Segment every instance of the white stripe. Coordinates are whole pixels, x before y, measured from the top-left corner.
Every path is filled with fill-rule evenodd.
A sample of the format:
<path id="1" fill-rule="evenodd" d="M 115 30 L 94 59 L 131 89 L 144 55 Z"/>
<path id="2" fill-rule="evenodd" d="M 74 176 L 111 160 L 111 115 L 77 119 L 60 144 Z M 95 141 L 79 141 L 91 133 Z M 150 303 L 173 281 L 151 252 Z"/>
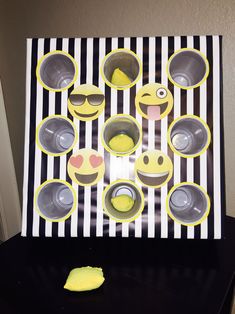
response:
<path id="1" fill-rule="evenodd" d="M 181 114 L 181 89 L 174 85 L 174 119 L 178 118 Z M 180 183 L 181 179 L 181 174 L 180 170 L 181 164 L 181 157 L 178 155 L 174 153 L 174 185 Z M 174 221 L 174 238 L 181 238 L 181 225 L 178 223 Z M 181 47 L 181 40 L 179 36 L 175 37 L 174 38 L 174 50 L 176 51 L 180 49 Z"/>
<path id="2" fill-rule="evenodd" d="M 220 150 L 220 135 L 221 137 L 220 128 L 220 63 L 219 36 L 213 36 L 213 146 L 213 157 L 214 159 L 213 164 L 214 188 L 213 186 L 214 202 L 214 239 L 221 239 L 221 184 L 220 177 L 221 179 L 220 155 L 221 151 Z"/>
<path id="3" fill-rule="evenodd" d="M 155 39 L 156 41 L 155 37 L 150 37 L 149 40 L 149 83 L 155 83 Z"/>
<path id="4" fill-rule="evenodd" d="M 136 51 L 138 56 L 141 61 L 142 64 L 143 60 L 143 38 L 139 37 L 136 40 L 136 47 L 137 47 Z M 140 215 L 135 221 L 135 237 L 139 237 L 138 238 L 142 236 L 142 215 Z M 135 158 L 137 158 L 141 155 L 142 151 L 142 145 L 140 145 L 137 149 L 135 154 Z M 142 117 L 135 109 L 136 115 L 136 119 L 142 127 Z M 136 86 L 136 93 L 142 86 L 142 75 L 141 77 L 137 83 Z M 141 188 L 141 185 L 137 179 L 135 179 L 137 185 Z M 142 70 L 143 68 L 143 63 L 142 65 Z"/>
<path id="5" fill-rule="evenodd" d="M 187 90 L 187 114 L 193 114 L 194 112 L 194 93 L 193 89 L 189 89 L 191 90 Z M 189 182 L 193 182 L 194 180 L 194 159 L 192 158 L 187 158 L 187 181 Z M 190 226 L 188 227 L 187 228 L 187 238 L 194 238 L 194 227 Z M 188 36 L 187 39 L 187 47 L 189 48 L 193 48 L 194 46 L 193 38 L 192 36 Z"/>
<path id="6" fill-rule="evenodd" d="M 207 121 L 207 82 L 205 81 L 200 87 L 200 116 L 206 123 Z M 207 153 L 205 152 L 204 154 L 200 156 L 200 184 L 207 192 Z M 204 239 L 208 238 L 208 219 L 205 219 L 201 224 L 201 238 Z M 200 51 L 205 55 L 207 55 L 207 53 L 206 36 L 200 36 Z"/>
<path id="7" fill-rule="evenodd" d="M 128 114 L 130 113 L 130 89 L 127 89 L 123 91 L 123 113 Z M 122 159 L 122 168 L 119 169 L 122 169 L 122 178 L 129 179 L 129 156 L 125 156 L 125 157 L 119 159 Z M 122 223 L 122 237 L 128 237 L 129 233 L 129 223 Z M 130 38 L 124 38 L 124 48 L 129 49 L 130 49 Z"/>
<path id="8" fill-rule="evenodd" d="M 34 195 L 36 190 L 40 185 L 42 183 L 40 182 L 41 178 L 41 159 L 42 153 L 40 149 L 39 150 L 38 145 L 35 145 L 35 156 L 34 177 Z M 36 127 L 38 126 L 42 119 L 43 101 L 43 88 L 41 84 L 37 81 L 37 87 L 36 85 L 37 90 L 36 95 L 37 95 L 36 102 Z M 39 236 L 39 221 L 40 219 L 38 214 L 34 209 L 33 214 L 33 228 L 32 232 L 33 236 Z M 38 60 L 43 56 L 44 50 L 44 39 L 39 39 L 38 42 Z"/>
<path id="9" fill-rule="evenodd" d="M 90 237 L 90 215 L 91 207 L 90 209 L 91 201 L 91 188 L 90 186 L 86 186 L 84 189 L 85 194 L 84 199 L 84 218 L 83 235 L 85 237 Z"/>
<path id="10" fill-rule="evenodd" d="M 167 194 L 167 184 L 161 188 L 161 238 L 167 238 L 168 236 L 168 219 L 166 210 L 165 206 Z M 168 80 L 166 72 L 166 67 L 168 59 L 168 38 L 166 37 L 162 37 L 162 58 L 161 67 L 162 65 L 161 72 L 161 80 L 162 84 L 168 87 Z M 168 122 L 168 118 L 167 116 L 161 120 L 161 151 L 167 155 L 167 136 Z"/>
<path id="11" fill-rule="evenodd" d="M 103 178 L 98 182 L 97 189 L 97 211 L 96 232 L 96 236 L 98 237 L 102 237 L 103 235 L 103 213 L 102 198 L 104 183 L 104 178 Z M 102 127 L 104 123 L 105 111 L 105 109 L 100 115 L 98 119 L 98 152 L 102 155 L 100 156 L 104 156 L 104 148 L 101 142 L 101 140 L 100 136 Z M 105 55 L 105 40 L 106 39 L 103 38 L 99 39 L 99 71 L 101 66 L 103 59 Z M 105 84 L 100 74 L 99 76 L 99 87 L 104 94 L 105 92 Z"/>
<path id="12" fill-rule="evenodd" d="M 116 180 L 117 176 L 116 161 L 117 157 L 110 154 L 110 182 L 112 182 Z M 110 115 L 113 116 L 113 115 L 117 114 L 117 90 L 115 89 L 111 88 L 111 101 L 110 103 L 111 111 Z M 116 235 L 116 223 L 114 220 L 110 219 L 109 222 L 109 236 L 111 237 L 115 237 Z M 112 46 L 111 44 L 112 50 L 113 50 L 118 48 L 118 39 L 116 38 L 112 38 Z"/>
<path id="13" fill-rule="evenodd" d="M 91 186 L 86 186 L 84 189 L 84 224 L 83 233 L 84 237 L 90 237 L 90 232 L 91 210 Z M 86 75 L 86 83 L 88 84 L 92 84 L 93 78 L 93 39 L 88 37 L 87 42 L 87 51 L 86 68 L 87 70 Z M 92 147 L 92 121 L 87 121 L 86 124 L 85 143 L 85 147 L 91 149 Z"/>
<path id="14" fill-rule="evenodd" d="M 47 157 L 47 180 L 49 180 L 53 179 L 54 175 L 54 157 L 49 155 Z M 49 110 L 49 116 L 54 114 L 55 112 L 55 92 L 53 92 L 49 91 L 49 104 L 48 102 Z M 52 222 L 46 220 L 45 225 L 45 236 L 47 237 L 51 237 L 52 235 Z M 56 39 L 54 38 L 53 37 L 50 41 L 50 51 L 52 51 L 56 50 Z"/>
<path id="15" fill-rule="evenodd" d="M 81 40 L 80 38 L 76 38 L 74 44 L 74 58 L 77 64 L 78 68 L 78 77 L 76 81 L 74 83 L 74 88 L 76 88 L 80 83 L 80 68 L 81 62 L 80 64 L 81 52 Z M 78 233 L 77 234 L 78 222 L 78 217 L 79 213 L 78 209 L 78 205 L 77 206 L 74 212 L 72 213 L 71 218 L 71 237 L 77 237 Z M 80 122 L 78 119 L 74 118 L 74 123 L 77 130 L 78 137 L 79 139 Z M 76 192 L 77 198 L 78 198 L 78 186 L 73 180 L 72 182 L 72 186 Z M 72 151 L 72 155 L 73 154 L 79 149 L 79 140 L 78 142 L 75 146 Z M 77 201 L 77 203 L 78 203 L 78 199 Z"/>
<path id="16" fill-rule="evenodd" d="M 148 237 L 152 239 L 155 235 L 155 189 L 149 187 L 148 190 Z M 155 39 L 156 38 L 153 37 L 149 38 L 149 83 L 151 83 L 155 82 Z M 155 149 L 155 121 L 151 120 L 148 120 L 148 149 L 151 150 Z"/>
<path id="17" fill-rule="evenodd" d="M 31 86 L 31 66 L 32 44 L 32 39 L 27 39 L 27 50 L 26 71 L 26 103 L 25 124 L 25 135 L 24 156 L 24 172 L 23 193 L 23 201 L 22 222 L 22 229 L 21 234 L 22 236 L 26 236 L 27 232 L 27 216 L 28 194 L 28 179 L 29 157 L 29 140 L 30 118 L 30 108 Z"/>

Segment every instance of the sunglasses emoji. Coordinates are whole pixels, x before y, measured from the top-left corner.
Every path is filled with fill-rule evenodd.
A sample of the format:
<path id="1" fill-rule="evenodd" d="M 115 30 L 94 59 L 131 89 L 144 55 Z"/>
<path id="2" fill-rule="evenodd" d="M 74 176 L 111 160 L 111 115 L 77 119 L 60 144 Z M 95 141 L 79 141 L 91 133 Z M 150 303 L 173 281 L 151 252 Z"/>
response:
<path id="1" fill-rule="evenodd" d="M 69 97 L 68 102 L 68 108 L 71 115 L 80 120 L 84 121 L 88 121 L 97 119 L 99 115 L 103 112 L 105 105 L 105 99 L 104 95 L 101 90 L 97 87 L 93 85 L 87 84 L 82 84 L 73 90 Z"/>

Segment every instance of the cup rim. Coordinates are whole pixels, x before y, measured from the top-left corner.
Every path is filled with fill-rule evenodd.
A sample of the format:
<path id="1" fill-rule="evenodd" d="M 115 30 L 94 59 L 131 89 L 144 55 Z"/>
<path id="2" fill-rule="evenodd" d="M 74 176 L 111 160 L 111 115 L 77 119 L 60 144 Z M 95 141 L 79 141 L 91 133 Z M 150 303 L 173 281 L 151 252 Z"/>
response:
<path id="1" fill-rule="evenodd" d="M 208 60 L 205 54 L 201 52 L 201 51 L 194 48 L 182 48 L 174 52 L 168 60 L 166 68 L 167 74 L 167 76 L 171 83 L 181 89 L 188 90 L 196 88 L 203 84 L 206 80 L 209 74 L 210 70 L 210 68 Z M 194 85 L 188 86 L 184 86 L 179 84 L 175 82 L 170 73 L 170 70 L 169 70 L 172 59 L 178 54 L 184 51 L 191 51 L 196 53 L 199 55 L 200 55 L 204 62 L 206 67 L 206 71 L 203 78 L 202 77 L 201 81 Z"/>
<path id="2" fill-rule="evenodd" d="M 34 209 L 39 215 L 41 217 L 47 221 L 54 222 L 60 222 L 64 221 L 69 218 L 74 211 L 75 211 L 77 203 L 77 198 L 76 193 L 73 187 L 67 181 L 59 179 L 49 179 L 51 180 L 47 180 L 36 188 L 34 195 Z M 65 185 L 69 188 L 73 195 L 73 203 L 72 207 L 68 213 L 63 217 L 58 219 L 55 219 L 49 218 L 42 213 L 38 206 L 37 201 L 39 194 L 43 187 L 51 183 L 61 183 Z"/>
<path id="3" fill-rule="evenodd" d="M 180 116 L 177 118 L 173 120 L 168 129 L 167 138 L 168 143 L 172 151 L 176 154 L 184 158 L 194 158 L 199 156 L 203 154 L 208 148 L 211 142 L 211 134 L 210 129 L 207 123 L 201 118 L 195 115 L 191 114 L 185 114 L 187 115 Z M 174 146 L 171 141 L 171 132 L 175 124 L 179 121 L 183 119 L 188 119 L 186 118 L 198 120 L 205 128 L 207 132 L 207 140 L 206 144 L 201 151 L 195 154 L 184 154 L 178 151 Z"/>
<path id="4" fill-rule="evenodd" d="M 144 199 L 144 195 L 140 187 L 134 182 L 130 180 L 124 179 L 119 179 L 112 182 L 108 185 L 106 187 L 103 192 L 102 197 L 102 206 L 105 213 L 111 219 L 115 221 L 120 223 L 131 222 L 135 220 L 140 216 L 144 209 L 145 202 Z M 127 219 L 119 219 L 110 214 L 110 212 L 106 209 L 105 202 L 105 198 L 107 193 L 113 185 L 117 184 L 118 183 L 129 184 L 131 185 L 140 193 L 141 203 L 140 207 L 136 214 L 132 217 Z"/>
<path id="5" fill-rule="evenodd" d="M 210 198 L 209 197 L 205 189 L 201 186 L 193 182 L 182 182 L 173 186 L 170 190 L 166 198 L 166 209 L 167 213 L 174 222 L 181 224 L 179 225 L 190 226 L 195 226 L 201 224 L 208 216 L 210 212 L 211 204 Z M 200 190 L 201 190 L 207 201 L 207 208 L 203 216 L 198 220 L 193 223 L 186 223 L 181 221 L 174 216 L 171 211 L 169 204 L 170 198 L 172 194 L 176 189 L 180 187 L 186 186 L 188 185 L 193 186 Z"/>
<path id="6" fill-rule="evenodd" d="M 141 145 L 143 133 L 142 135 L 142 128 L 137 120 L 132 116 L 128 114 L 124 114 L 124 113 L 122 114 L 117 114 L 110 117 L 106 120 L 102 127 L 101 132 L 101 142 L 104 148 L 111 154 L 118 157 L 127 156 L 131 155 L 132 153 L 136 151 L 139 146 Z M 139 135 L 140 133 L 139 139 L 137 143 L 132 149 L 127 152 L 123 153 L 114 151 L 107 145 L 104 139 L 104 131 L 107 125 L 118 117 L 125 117 L 133 121 L 134 122 L 139 130 Z"/>
<path id="7" fill-rule="evenodd" d="M 78 135 L 77 130 L 74 124 L 68 117 L 61 115 L 50 115 L 42 120 L 38 125 L 36 129 L 36 141 L 37 145 L 41 151 L 48 155 L 56 157 L 56 156 L 60 156 L 65 155 L 73 149 L 76 144 L 78 139 Z M 52 119 L 55 118 L 63 119 L 70 123 L 74 131 L 74 140 L 72 145 L 66 150 L 62 152 L 58 153 L 53 153 L 46 150 L 42 145 L 39 139 L 39 134 L 40 130 L 44 123 L 48 120 Z"/>
<path id="8" fill-rule="evenodd" d="M 69 89 L 74 83 L 77 79 L 78 75 L 78 67 L 77 63 L 73 57 L 68 53 L 64 51 L 60 50 L 53 50 L 42 56 L 39 60 L 37 64 L 36 71 L 36 76 L 38 81 L 46 90 L 54 92 L 61 92 Z M 73 79 L 67 86 L 59 89 L 55 89 L 50 87 L 45 84 L 41 78 L 40 71 L 42 63 L 50 56 L 55 54 L 59 54 L 64 55 L 69 58 L 72 62 L 74 66 L 75 71 Z"/>
<path id="9" fill-rule="evenodd" d="M 142 64 L 140 59 L 136 53 L 129 49 L 125 48 L 117 48 L 106 54 L 102 61 L 100 69 L 100 71 L 102 78 L 107 85 L 112 88 L 119 90 L 124 90 L 129 89 L 136 84 L 139 80 L 142 74 Z M 135 80 L 129 84 L 124 86 L 118 86 L 111 83 L 106 77 L 104 73 L 104 67 L 105 63 L 109 57 L 113 54 L 117 53 L 119 52 L 125 52 L 132 55 L 137 61 L 139 65 L 139 72 Z"/>

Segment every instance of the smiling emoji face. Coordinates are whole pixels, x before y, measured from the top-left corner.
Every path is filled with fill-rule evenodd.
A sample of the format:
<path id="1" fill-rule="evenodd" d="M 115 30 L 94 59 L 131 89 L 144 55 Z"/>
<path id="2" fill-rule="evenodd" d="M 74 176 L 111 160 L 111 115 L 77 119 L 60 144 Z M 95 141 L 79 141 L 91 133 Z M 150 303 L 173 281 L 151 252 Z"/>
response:
<path id="1" fill-rule="evenodd" d="M 163 85 L 156 83 L 150 83 L 145 85 L 137 92 L 135 100 L 136 109 L 140 115 L 147 119 L 154 120 L 159 120 L 163 118 L 169 114 L 172 109 L 173 105 L 173 97 L 170 91 Z"/>
<path id="2" fill-rule="evenodd" d="M 150 150 L 145 152 L 139 156 L 135 163 L 135 174 L 138 179 L 143 185 L 151 187 L 158 188 L 167 183 L 171 179 L 173 172 L 173 165 L 171 159 L 166 155 L 162 152 L 158 150 Z"/>
<path id="3" fill-rule="evenodd" d="M 104 95 L 101 90 L 97 87 L 93 85 L 87 84 L 83 84 L 74 89 L 70 95 L 68 101 L 68 108 L 72 116 L 80 120 L 85 121 L 93 120 L 97 119 L 104 109 L 105 105 L 105 99 Z"/>
<path id="4" fill-rule="evenodd" d="M 78 184 L 78 185 L 87 186 L 95 185 L 103 176 L 105 171 L 105 166 L 104 161 L 102 156 L 100 156 L 98 152 L 92 149 L 81 149 L 71 156 L 68 162 L 68 173 L 72 181 Z"/>

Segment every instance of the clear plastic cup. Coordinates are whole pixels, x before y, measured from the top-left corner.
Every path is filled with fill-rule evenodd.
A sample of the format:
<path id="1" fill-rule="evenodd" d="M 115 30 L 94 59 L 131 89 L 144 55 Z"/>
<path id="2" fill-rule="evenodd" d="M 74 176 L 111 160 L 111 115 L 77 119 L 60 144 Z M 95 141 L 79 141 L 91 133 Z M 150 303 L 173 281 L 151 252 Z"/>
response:
<path id="1" fill-rule="evenodd" d="M 106 187 L 103 193 L 103 207 L 106 214 L 112 219 L 118 222 L 130 222 L 136 219 L 140 215 L 144 208 L 144 196 L 142 192 L 139 188 L 134 182 L 127 180 L 118 180 L 112 183 Z M 134 200 L 134 204 L 132 208 L 128 211 L 123 212 L 118 210 L 113 207 L 111 200 L 112 198 L 121 195 L 128 195 Z"/>
<path id="2" fill-rule="evenodd" d="M 208 216 L 210 208 L 210 200 L 205 190 L 201 186 L 191 183 L 186 182 L 178 185 L 172 188 L 167 197 L 167 203 L 168 213 L 172 219 L 184 225 L 195 225 L 199 224 Z"/>
<path id="3" fill-rule="evenodd" d="M 70 185 L 66 182 L 59 180 L 52 180 L 41 185 L 37 191 L 35 200 L 36 204 L 36 208 L 41 216 L 45 219 L 55 221 L 64 220 L 68 218 L 71 214 L 75 206 L 75 193 Z"/>
<path id="4" fill-rule="evenodd" d="M 208 125 L 201 119 L 195 116 L 185 115 L 173 121 L 169 128 L 168 133 L 168 138 L 169 144 L 172 150 L 177 154 L 183 157 L 195 157 L 203 153 L 208 148 L 211 138 L 211 134 Z"/>
<path id="5" fill-rule="evenodd" d="M 76 64 L 74 59 L 68 54 L 63 52 L 55 51 L 44 56 L 40 61 L 37 69 L 37 73 L 39 80 L 43 85 L 46 89 L 58 91 L 69 88 L 74 82 L 77 70 L 76 69 Z"/>
<path id="6" fill-rule="evenodd" d="M 139 146 L 142 139 L 142 131 L 140 126 L 136 119 L 129 115 L 122 114 L 118 114 L 118 115 L 113 116 L 106 121 L 101 132 L 102 142 L 106 150 L 112 154 L 118 156 L 123 156 L 132 154 L 137 148 Z M 126 135 L 132 139 L 134 143 L 134 147 L 129 150 L 123 152 L 123 151 L 112 150 L 109 145 L 110 140 L 114 137 L 121 134 L 125 134 Z"/>
<path id="7" fill-rule="evenodd" d="M 40 149 L 44 151 L 45 153 L 55 155 L 60 155 L 65 154 L 72 149 L 75 143 L 77 135 L 73 123 L 68 119 L 61 116 L 51 116 L 42 121 L 37 130 L 37 138 Z"/>
<path id="8" fill-rule="evenodd" d="M 119 89 L 125 89 L 129 88 L 135 84 L 137 84 L 136 83 L 140 77 L 141 72 L 141 68 L 140 61 L 136 54 L 130 50 L 126 49 L 117 49 L 112 51 L 107 55 L 105 57 L 102 64 L 101 73 L 107 85 L 114 88 Z M 116 85 L 112 84 L 112 76 L 115 70 L 115 69 L 119 69 L 121 71 L 130 79 L 131 83 L 126 85 Z"/>
<path id="9" fill-rule="evenodd" d="M 185 49 L 181 49 L 174 53 L 171 57 L 168 62 L 168 72 L 169 78 L 173 84 L 178 86 L 183 89 L 194 88 L 202 84 L 207 77 L 209 72 L 209 65 L 207 60 L 205 56 L 199 51 L 195 49 L 187 48 Z"/>

